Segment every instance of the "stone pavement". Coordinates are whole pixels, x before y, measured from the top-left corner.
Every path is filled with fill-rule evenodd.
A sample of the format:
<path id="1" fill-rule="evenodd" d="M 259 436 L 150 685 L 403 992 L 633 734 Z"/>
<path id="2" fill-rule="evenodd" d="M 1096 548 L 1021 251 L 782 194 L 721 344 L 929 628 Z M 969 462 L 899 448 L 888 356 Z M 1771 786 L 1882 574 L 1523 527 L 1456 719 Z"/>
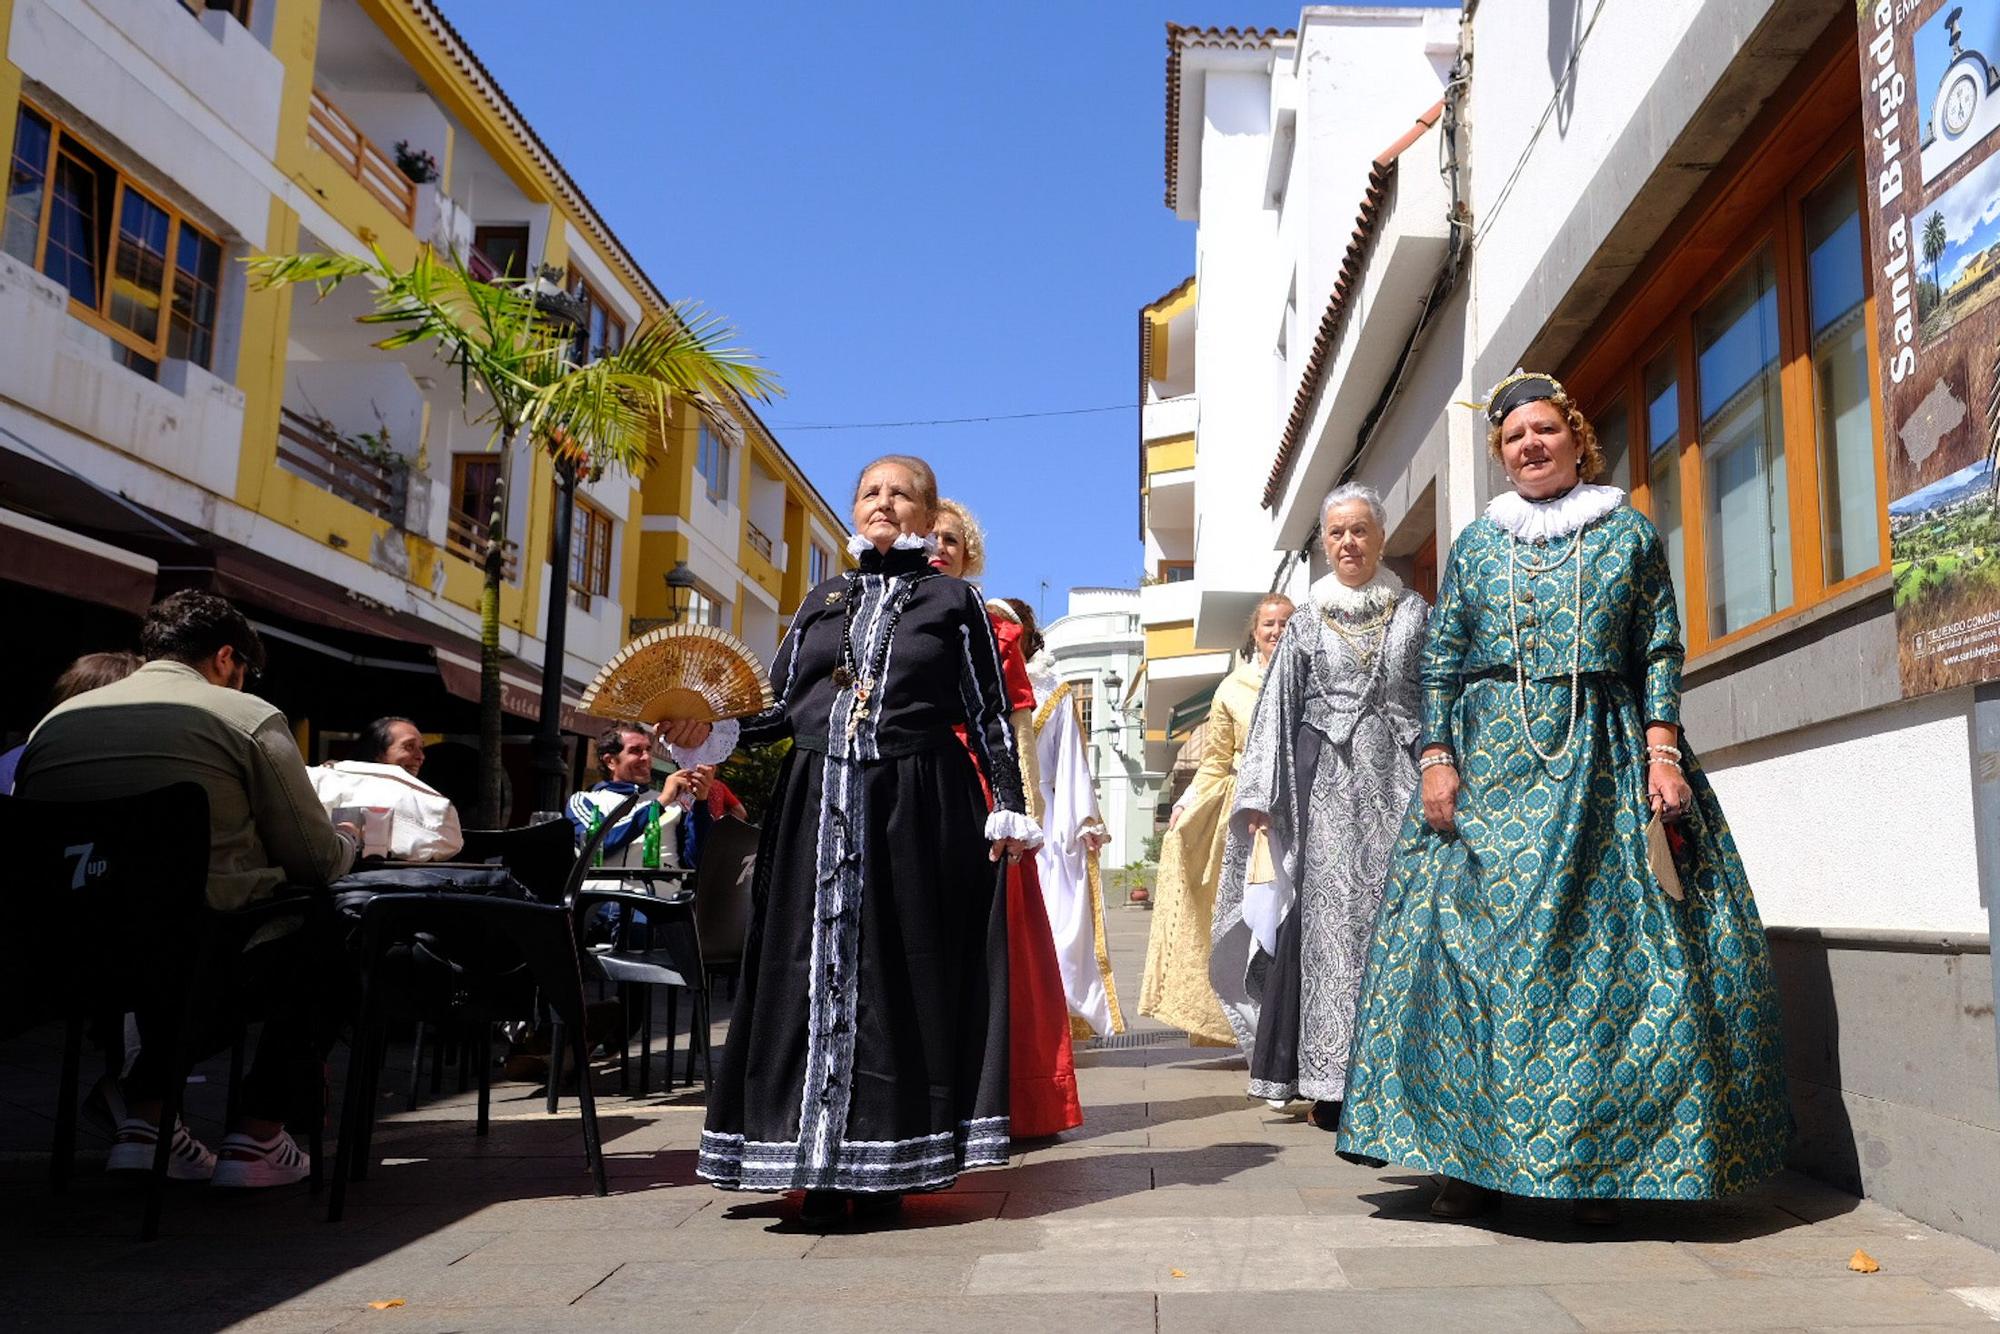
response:
<path id="1" fill-rule="evenodd" d="M 597 1077 L 614 1195 L 589 1196 L 574 1105 L 549 1119 L 528 1085 L 498 1085 L 491 1137 L 473 1138 L 470 1095 L 444 1097 L 409 1115 L 387 1094 L 376 1144 L 388 1161 L 352 1190 L 347 1221 L 329 1226 L 302 1188 L 240 1201 L 177 1188 L 161 1242 L 137 1244 L 137 1198 L 82 1166 L 77 1189 L 54 1200 L 43 1182 L 54 1061 L 47 1032 L 0 1048 L 0 1329 L 308 1330 L 708 1330 L 1191 1331 L 1293 1326 L 1478 1330 L 1976 1329 L 2000 1323 L 2000 1254 L 1791 1174 L 1726 1205 L 1630 1206 L 1622 1228 L 1588 1235 L 1570 1226 L 1564 1206 L 1515 1201 L 1480 1226 L 1431 1221 L 1427 1177 L 1341 1164 L 1323 1131 L 1244 1099 L 1242 1062 L 1142 1024 L 1120 1045 L 1079 1053 L 1088 1121 L 1060 1141 L 1022 1147 L 1008 1168 L 968 1174 L 951 1193 L 911 1198 L 899 1227 L 819 1236 L 795 1228 L 795 1202 L 719 1193 L 694 1181 L 691 1164 L 701 1117 L 698 1089 L 640 1101 L 619 1096 L 610 1074 Z M 1114 954 L 1128 1009 L 1134 1005 L 1149 913 L 1120 907 L 1111 913 Z M 219 1073 L 193 1091 L 197 1127 L 212 1135 Z M 1870 1276 L 1848 1270 L 1856 1249 L 1880 1262 Z"/>

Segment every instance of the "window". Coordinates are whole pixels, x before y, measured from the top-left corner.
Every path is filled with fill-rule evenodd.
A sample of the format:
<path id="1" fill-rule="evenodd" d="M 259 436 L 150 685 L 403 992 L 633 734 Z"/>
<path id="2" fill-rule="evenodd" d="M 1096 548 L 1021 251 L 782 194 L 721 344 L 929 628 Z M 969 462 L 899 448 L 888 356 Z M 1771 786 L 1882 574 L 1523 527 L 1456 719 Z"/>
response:
<path id="1" fill-rule="evenodd" d="M 591 284 L 577 268 L 573 267 L 569 271 L 570 293 L 584 304 L 585 325 L 579 333 L 574 356 L 579 363 L 590 361 L 606 353 L 621 350 L 626 340 L 627 329 L 623 319 L 600 291 Z"/>
<path id="2" fill-rule="evenodd" d="M 113 166 L 47 117 L 23 103 L 19 110 L 1 248 L 61 284 L 70 295 L 72 314 L 108 336 L 118 362 L 152 378 L 165 357 L 185 359 L 206 368 L 212 366 L 222 257 L 220 243 L 124 178 Z"/>
<path id="3" fill-rule="evenodd" d="M 1851 46 L 1796 78 L 1817 95 L 1775 99 L 1762 129 L 1746 135 L 1740 163 L 1727 167 L 1676 228 L 1677 243 L 1662 250 L 1584 344 L 1584 364 L 1569 377 L 1598 428 L 1612 483 L 1627 488 L 1661 533 L 1680 602 L 1687 649 L 1696 656 L 1874 577 L 1888 567 L 1881 432 L 1871 392 L 1879 367 L 1872 347 L 1873 304 L 1857 130 L 1850 122 L 1856 58 Z"/>
<path id="4" fill-rule="evenodd" d="M 1088 748 L 1093 731 L 1094 695 L 1094 682 L 1090 679 L 1080 679 L 1072 682 L 1072 694 L 1078 707 L 1084 743 Z"/>
<path id="5" fill-rule="evenodd" d="M 452 457 L 451 507 L 454 513 L 463 516 L 482 529 L 489 523 L 499 484 L 501 457 L 494 453 L 462 453 Z"/>
<path id="6" fill-rule="evenodd" d="M 487 271 L 478 275 L 489 281 L 500 279 L 523 281 L 531 276 L 529 249 L 531 232 L 527 225 L 478 226 L 474 231 L 472 266 L 477 274 L 482 260 Z"/>
<path id="7" fill-rule="evenodd" d="M 610 516 L 579 496 L 574 502 L 571 536 L 569 584 L 575 604 L 588 612 L 594 597 L 609 596 L 613 523 Z M 552 508 L 551 525 L 551 561 L 554 557 L 555 514 Z"/>
<path id="8" fill-rule="evenodd" d="M 1194 578 L 1194 565 L 1192 561 L 1161 561 L 1159 568 L 1159 580 L 1168 583 L 1190 581 Z"/>
<path id="9" fill-rule="evenodd" d="M 705 625 L 726 628 L 724 621 L 724 607 L 717 599 L 700 589 L 690 589 L 687 610 L 682 620 L 682 624 Z"/>
<path id="10" fill-rule="evenodd" d="M 220 11 L 230 14 L 247 27 L 249 23 L 251 4 L 251 0 L 180 0 L 183 6 L 191 13 L 199 17 L 203 11 Z"/>
<path id="11" fill-rule="evenodd" d="M 816 543 L 809 543 L 808 548 L 808 587 L 815 587 L 826 580 L 828 576 L 829 557 L 826 551 Z"/>
<path id="12" fill-rule="evenodd" d="M 733 452 L 731 445 L 707 423 L 699 424 L 697 471 L 705 481 L 708 499 L 719 505 L 728 503 L 730 496 L 731 463 Z"/>

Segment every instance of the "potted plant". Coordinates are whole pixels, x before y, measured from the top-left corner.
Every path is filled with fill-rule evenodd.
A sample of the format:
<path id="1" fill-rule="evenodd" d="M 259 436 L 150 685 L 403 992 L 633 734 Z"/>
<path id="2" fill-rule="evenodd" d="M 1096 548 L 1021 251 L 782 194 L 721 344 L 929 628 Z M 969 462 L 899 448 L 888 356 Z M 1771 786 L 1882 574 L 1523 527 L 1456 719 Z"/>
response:
<path id="1" fill-rule="evenodd" d="M 414 183 L 420 185 L 437 181 L 440 175 L 436 157 L 428 151 L 411 145 L 408 140 L 400 140 L 394 146 L 394 154 L 398 168 Z"/>

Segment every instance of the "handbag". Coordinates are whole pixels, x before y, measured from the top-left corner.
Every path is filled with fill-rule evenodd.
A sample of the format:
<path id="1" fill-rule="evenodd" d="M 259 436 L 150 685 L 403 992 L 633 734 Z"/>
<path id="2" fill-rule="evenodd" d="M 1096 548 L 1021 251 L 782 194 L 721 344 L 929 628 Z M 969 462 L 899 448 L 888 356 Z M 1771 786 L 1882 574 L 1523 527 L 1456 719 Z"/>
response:
<path id="1" fill-rule="evenodd" d="M 1673 853 L 1672 843 L 1662 816 L 1656 810 L 1651 816 L 1646 831 L 1648 864 L 1661 887 L 1675 902 L 1684 901 L 1684 891 Z"/>

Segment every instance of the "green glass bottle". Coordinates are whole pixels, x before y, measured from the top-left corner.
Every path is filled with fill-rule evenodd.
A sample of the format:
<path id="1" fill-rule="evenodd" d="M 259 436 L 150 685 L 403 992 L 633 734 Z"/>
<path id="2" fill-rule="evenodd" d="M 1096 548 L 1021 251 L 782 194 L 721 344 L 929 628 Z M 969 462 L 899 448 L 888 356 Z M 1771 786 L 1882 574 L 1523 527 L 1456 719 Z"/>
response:
<path id="1" fill-rule="evenodd" d="M 595 840 L 602 826 L 603 818 L 601 811 L 593 804 L 587 813 L 585 830 L 587 842 Z M 602 845 L 598 842 L 593 851 L 591 866 L 600 868 L 603 864 Z"/>
<path id="2" fill-rule="evenodd" d="M 650 802 L 648 806 L 642 846 L 642 864 L 645 868 L 656 869 L 661 865 L 661 808 L 659 802 Z"/>

